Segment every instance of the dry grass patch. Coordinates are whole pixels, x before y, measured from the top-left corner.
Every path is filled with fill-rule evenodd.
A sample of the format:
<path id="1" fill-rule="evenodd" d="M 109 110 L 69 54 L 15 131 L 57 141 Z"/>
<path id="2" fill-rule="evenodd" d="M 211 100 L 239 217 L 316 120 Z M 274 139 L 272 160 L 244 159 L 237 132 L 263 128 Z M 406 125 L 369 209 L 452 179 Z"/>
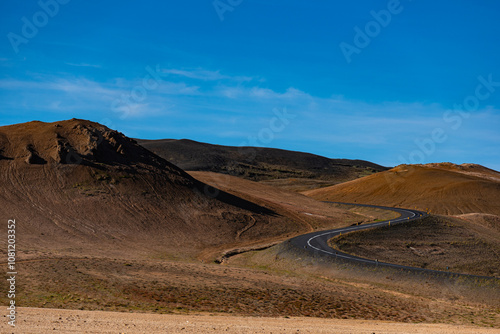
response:
<path id="1" fill-rule="evenodd" d="M 498 261 L 500 253 L 500 233 L 496 233 L 491 229 L 454 218 L 441 216 L 431 216 L 423 219 L 404 224 L 344 234 L 330 240 L 330 245 L 334 248 L 347 253 L 384 262 L 394 263 L 416 267 L 486 276 L 500 276 L 500 262 Z"/>

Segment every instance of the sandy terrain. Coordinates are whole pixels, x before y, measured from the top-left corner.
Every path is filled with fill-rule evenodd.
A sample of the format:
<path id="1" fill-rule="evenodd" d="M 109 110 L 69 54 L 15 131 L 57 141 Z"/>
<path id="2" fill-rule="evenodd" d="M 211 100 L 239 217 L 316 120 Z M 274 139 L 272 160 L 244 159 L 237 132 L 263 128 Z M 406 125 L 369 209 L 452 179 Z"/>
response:
<path id="1" fill-rule="evenodd" d="M 211 172 L 198 172 L 188 172 L 191 176 L 200 181 L 216 188 L 270 209 L 282 215 L 301 221 L 310 226 L 310 230 L 341 227 L 354 222 L 363 221 L 371 221 L 365 211 L 360 215 L 352 215 L 348 214 L 348 208 L 345 208 L 321 202 L 304 195 L 298 193 L 286 191 L 275 187 L 229 175 Z"/>
<path id="2" fill-rule="evenodd" d="M 393 263 L 416 267 L 485 276 L 500 277 L 500 264 L 498 260 L 500 252 L 500 230 L 488 226 L 486 221 L 478 219 L 473 223 L 460 219 L 449 217 L 432 215 L 421 220 L 405 224 L 344 234 L 329 240 L 332 247 L 351 254 L 384 262 Z M 485 217 L 496 217 L 499 222 L 500 217 L 489 215 Z M 485 215 L 472 215 L 481 217 Z"/>
<path id="3" fill-rule="evenodd" d="M 163 315 L 109 312 L 26 308 L 21 308 L 18 315 L 19 322 L 14 331 L 6 324 L 5 317 L 0 326 L 1 333 L 23 333 L 27 334 L 62 333 L 195 333 L 303 333 L 331 333 L 342 334 L 365 333 L 396 333 L 400 334 L 409 333 L 415 334 L 422 333 L 456 334 L 467 333 L 486 334 L 499 333 L 499 330 L 466 326 L 435 324 L 415 324 L 374 321 L 327 319 L 309 318 L 273 318 L 251 317 L 238 317 L 214 315 Z"/>
<path id="4" fill-rule="evenodd" d="M 307 195 L 319 200 L 359 203 L 408 208 L 414 208 L 425 211 L 429 210 L 433 213 L 448 215 L 457 215 L 469 213 L 484 213 L 496 215 L 500 215 L 500 205 L 498 201 L 500 197 L 500 173 L 479 165 L 467 164 L 457 165 L 449 163 L 442 163 L 438 164 L 416 165 L 400 165 L 390 170 L 378 173 L 355 180 L 332 186 L 304 192 Z"/>

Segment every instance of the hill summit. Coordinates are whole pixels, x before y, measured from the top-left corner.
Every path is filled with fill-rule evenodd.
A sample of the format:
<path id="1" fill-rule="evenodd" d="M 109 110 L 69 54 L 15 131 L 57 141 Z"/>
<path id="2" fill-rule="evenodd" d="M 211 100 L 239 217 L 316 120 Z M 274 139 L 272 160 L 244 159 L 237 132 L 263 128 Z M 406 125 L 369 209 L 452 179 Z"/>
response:
<path id="1" fill-rule="evenodd" d="M 182 254 L 193 254 L 208 247 L 221 247 L 237 242 L 241 245 L 268 238 L 274 238 L 304 230 L 300 223 L 287 220 L 270 209 L 210 187 L 192 177 L 179 168 L 141 146 L 135 141 L 116 131 L 94 122 L 76 119 L 47 123 L 37 121 L 0 127 L 0 217 L 7 219 L 16 219 L 25 247 L 63 252 L 81 251 L 130 253 L 133 249 L 139 252 L 167 253 L 185 250 Z"/>
<path id="2" fill-rule="evenodd" d="M 334 186 L 303 192 L 307 195 L 319 200 L 346 202 L 354 202 L 377 205 L 407 207 L 411 208 L 416 207 L 421 210 L 430 210 L 434 213 L 453 215 L 469 213 L 484 213 L 500 215 L 500 205 L 498 201 L 500 197 L 500 173 L 480 165 L 472 164 L 433 163 L 422 165 L 401 165 L 386 171 Z"/>

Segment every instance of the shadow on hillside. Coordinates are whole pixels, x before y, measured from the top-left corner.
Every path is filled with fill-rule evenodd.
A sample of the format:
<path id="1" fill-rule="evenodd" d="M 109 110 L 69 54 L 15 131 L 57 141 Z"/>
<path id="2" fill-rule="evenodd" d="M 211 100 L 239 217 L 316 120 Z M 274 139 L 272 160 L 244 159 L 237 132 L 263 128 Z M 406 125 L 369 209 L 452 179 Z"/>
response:
<path id="1" fill-rule="evenodd" d="M 279 214 L 272 210 L 254 203 L 233 195 L 208 185 L 200 181 L 196 180 L 196 190 L 207 196 L 214 198 L 224 203 L 258 214 L 262 214 L 272 216 L 279 216 Z"/>

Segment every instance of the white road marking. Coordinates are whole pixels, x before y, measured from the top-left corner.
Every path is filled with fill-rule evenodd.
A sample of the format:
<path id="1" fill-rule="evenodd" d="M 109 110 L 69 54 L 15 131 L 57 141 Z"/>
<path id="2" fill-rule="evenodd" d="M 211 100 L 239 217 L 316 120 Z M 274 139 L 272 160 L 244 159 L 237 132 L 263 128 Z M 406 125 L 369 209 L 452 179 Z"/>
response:
<path id="1" fill-rule="evenodd" d="M 335 230 L 316 235 L 308 239 L 307 242 L 308 246 L 316 250 L 332 255 L 343 258 L 354 259 L 358 261 L 373 263 L 378 263 L 378 261 L 371 260 L 335 253 L 325 250 L 316 247 L 311 244 L 311 240 L 326 235 L 331 234 L 335 234 L 344 232 L 348 232 L 354 230 L 362 230 L 372 228 L 381 225 L 387 225 L 389 221 L 393 222 L 393 223 L 401 221 L 408 221 L 408 218 L 400 218 L 395 220 L 387 220 L 382 222 L 370 224 L 371 225 L 366 225 L 362 228 L 359 228 L 359 226 L 340 229 Z M 402 209 L 398 210 L 413 214 L 409 218 L 411 219 L 417 215 L 413 212 Z"/>

